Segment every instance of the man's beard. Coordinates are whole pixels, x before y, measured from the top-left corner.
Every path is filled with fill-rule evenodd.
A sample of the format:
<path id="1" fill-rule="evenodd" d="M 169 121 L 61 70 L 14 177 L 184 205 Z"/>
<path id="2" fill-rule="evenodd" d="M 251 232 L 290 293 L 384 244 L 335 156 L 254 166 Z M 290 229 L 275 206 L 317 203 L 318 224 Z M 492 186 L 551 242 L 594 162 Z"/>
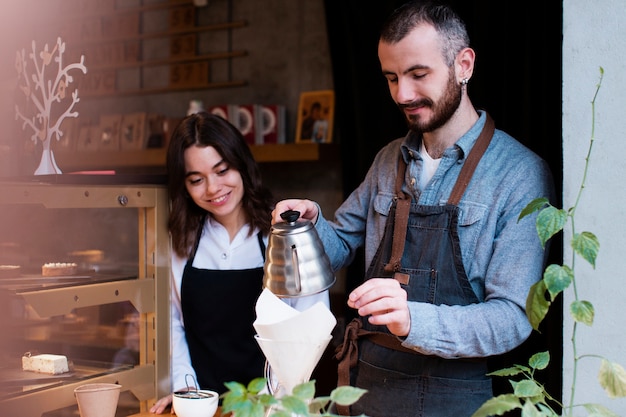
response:
<path id="1" fill-rule="evenodd" d="M 407 123 L 410 130 L 417 134 L 421 134 L 427 132 L 431 132 L 441 127 L 449 120 L 459 107 L 462 96 L 462 87 L 456 83 L 455 78 L 454 71 L 450 71 L 448 82 L 444 93 L 439 101 L 435 103 L 429 99 L 423 99 L 407 104 L 399 104 L 400 109 L 411 108 L 422 106 L 432 108 L 432 116 L 430 120 L 421 120 L 419 115 L 407 115 Z"/>

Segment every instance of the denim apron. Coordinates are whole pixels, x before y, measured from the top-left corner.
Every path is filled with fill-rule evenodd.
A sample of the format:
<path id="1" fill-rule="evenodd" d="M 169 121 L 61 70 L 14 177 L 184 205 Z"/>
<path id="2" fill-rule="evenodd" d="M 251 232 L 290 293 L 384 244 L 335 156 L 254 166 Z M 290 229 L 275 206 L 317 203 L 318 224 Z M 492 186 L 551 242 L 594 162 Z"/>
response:
<path id="1" fill-rule="evenodd" d="M 337 408 L 342 415 L 356 415 L 365 414 L 371 417 L 454 417 L 471 416 L 492 394 L 491 379 L 487 377 L 487 358 L 446 359 L 422 354 L 402 346 L 399 338 L 391 334 L 385 326 L 370 325 L 366 316 L 353 320 L 347 327 L 344 342 L 338 349 L 339 369 L 339 386 L 350 384 L 367 390 L 366 394 L 348 410 L 346 406 Z M 480 302 L 471 287 L 463 265 L 458 232 L 459 202 L 477 164 L 489 143 L 494 131 L 493 122 L 489 115 L 479 138 L 469 154 L 446 206 L 429 206 L 416 204 L 401 190 L 406 166 L 404 159 L 400 156 L 396 186 L 396 197 L 392 205 L 382 240 L 364 278 L 380 277 L 397 279 L 406 291 L 409 301 L 423 302 L 439 305 L 467 305 Z"/>
<path id="2" fill-rule="evenodd" d="M 239 270 L 220 270 L 200 269 L 192 266 L 202 232 L 200 229 L 193 253 L 185 265 L 181 285 L 181 302 L 186 336 L 192 365 L 196 373 L 197 381 L 200 388 L 214 390 L 221 394 L 226 391 L 225 382 L 235 381 L 246 383 L 257 377 L 263 377 L 265 358 L 254 338 L 255 303 L 261 293 L 263 284 L 263 267 Z M 265 260 L 265 245 L 260 232 L 257 236 L 261 253 Z"/>

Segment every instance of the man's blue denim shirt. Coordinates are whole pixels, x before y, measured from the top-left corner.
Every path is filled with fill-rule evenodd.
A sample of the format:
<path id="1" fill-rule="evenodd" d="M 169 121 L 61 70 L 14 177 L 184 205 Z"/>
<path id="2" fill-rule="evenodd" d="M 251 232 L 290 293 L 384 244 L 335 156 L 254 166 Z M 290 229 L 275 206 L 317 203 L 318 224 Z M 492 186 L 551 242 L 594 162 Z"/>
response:
<path id="1" fill-rule="evenodd" d="M 525 315 L 525 304 L 529 288 L 542 277 L 546 254 L 538 238 L 535 224 L 536 214 L 517 221 L 522 209 L 534 198 L 545 197 L 553 201 L 554 185 L 549 168 L 543 160 L 509 135 L 496 129 L 490 145 L 481 159 L 460 203 L 459 233 L 464 267 L 473 289 L 481 302 L 468 306 L 451 306 L 414 302 L 409 303 L 412 324 L 410 333 L 402 344 L 424 354 L 441 356 L 445 358 L 482 357 L 503 353 L 520 345 L 529 335 L 532 329 Z M 445 205 L 462 166 L 484 125 L 487 115 L 481 111 L 479 121 L 444 153 L 437 171 L 424 190 L 418 189 L 422 160 L 419 151 L 421 139 L 411 133 L 388 144 L 378 153 L 364 180 L 335 213 L 335 218 L 331 223 L 320 213 L 316 227 L 333 267 L 337 270 L 350 264 L 358 247 L 365 245 L 366 270 L 381 240 L 393 198 L 398 156 L 400 151 L 408 165 L 403 190 L 411 195 L 414 203 L 425 205 Z"/>

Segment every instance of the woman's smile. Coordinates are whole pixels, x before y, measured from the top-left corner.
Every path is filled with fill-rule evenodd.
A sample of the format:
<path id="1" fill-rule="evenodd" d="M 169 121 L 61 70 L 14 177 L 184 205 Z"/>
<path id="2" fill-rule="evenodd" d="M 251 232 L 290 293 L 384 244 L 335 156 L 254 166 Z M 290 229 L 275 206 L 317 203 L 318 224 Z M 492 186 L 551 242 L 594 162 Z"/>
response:
<path id="1" fill-rule="evenodd" d="M 227 201 L 230 194 L 231 193 L 229 193 L 219 197 L 218 197 L 214 199 L 210 199 L 207 201 L 213 204 L 219 205 L 223 204 Z"/>
<path id="2" fill-rule="evenodd" d="M 217 151 L 216 149 L 210 146 L 205 147 L 193 146 L 185 150 L 186 186 L 188 194 L 198 206 L 212 214 L 215 219 L 223 224 L 240 224 L 243 215 L 242 202 L 244 191 L 243 181 L 240 172 L 230 166 Z"/>

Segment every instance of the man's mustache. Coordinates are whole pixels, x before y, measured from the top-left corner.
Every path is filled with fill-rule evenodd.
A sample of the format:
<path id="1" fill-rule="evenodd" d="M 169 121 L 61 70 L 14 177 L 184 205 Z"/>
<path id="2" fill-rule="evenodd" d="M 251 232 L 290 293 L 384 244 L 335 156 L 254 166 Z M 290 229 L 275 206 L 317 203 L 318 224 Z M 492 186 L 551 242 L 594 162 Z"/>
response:
<path id="1" fill-rule="evenodd" d="M 409 109 L 413 109 L 421 107 L 431 107 L 433 103 L 432 102 L 431 100 L 427 99 L 423 99 L 409 103 L 398 104 L 398 105 L 401 110 Z"/>

